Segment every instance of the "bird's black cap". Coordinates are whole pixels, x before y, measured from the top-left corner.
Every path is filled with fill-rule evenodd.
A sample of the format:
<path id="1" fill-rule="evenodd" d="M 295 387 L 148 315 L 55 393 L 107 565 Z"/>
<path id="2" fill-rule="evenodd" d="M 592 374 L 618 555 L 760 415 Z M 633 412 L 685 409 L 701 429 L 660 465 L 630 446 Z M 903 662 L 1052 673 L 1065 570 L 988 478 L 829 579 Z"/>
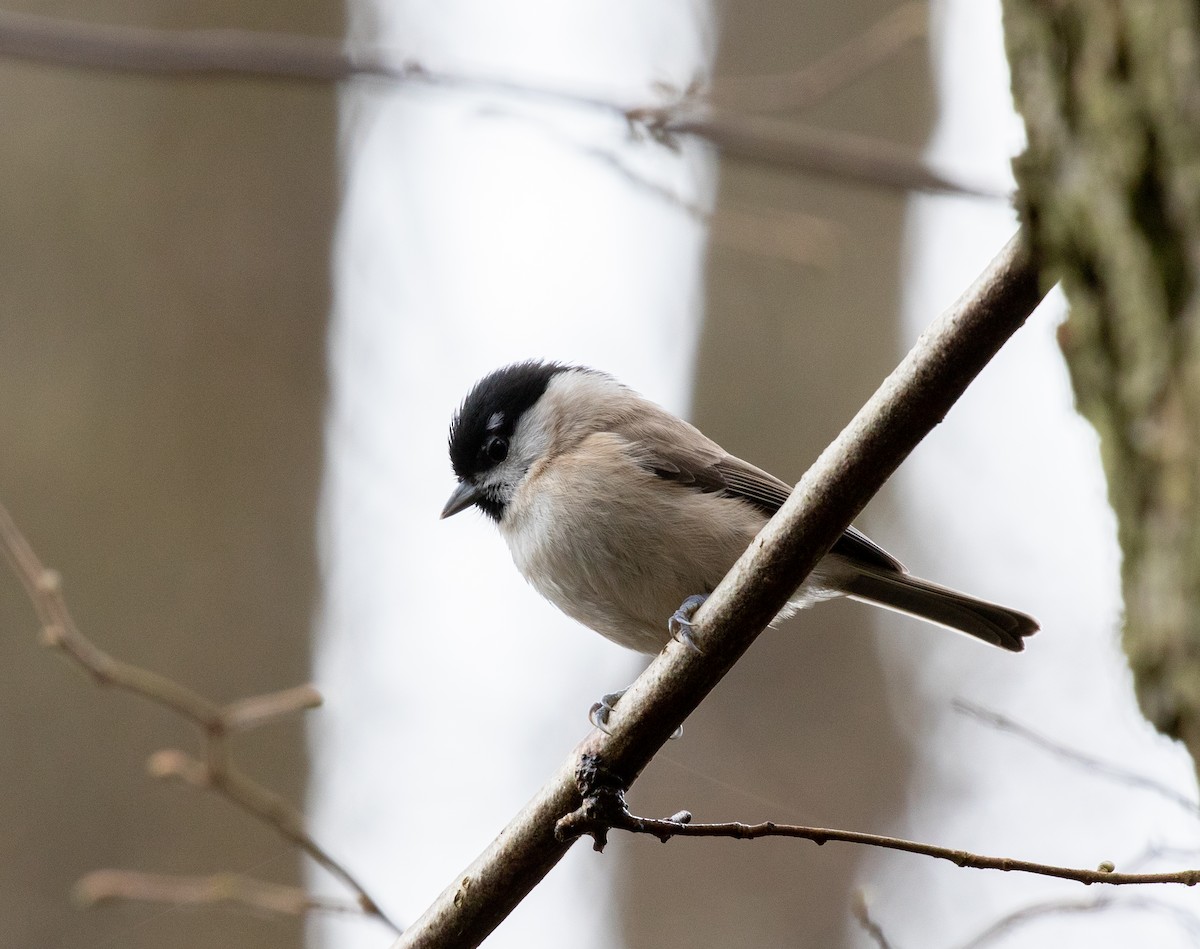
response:
<path id="1" fill-rule="evenodd" d="M 489 436 L 496 435 L 510 438 L 520 417 L 540 399 L 554 376 L 575 367 L 557 363 L 529 360 L 498 369 L 481 379 L 467 395 L 452 420 L 449 436 L 449 455 L 454 472 L 460 480 L 468 479 L 489 468 L 492 463 L 485 454 L 485 445 Z"/>

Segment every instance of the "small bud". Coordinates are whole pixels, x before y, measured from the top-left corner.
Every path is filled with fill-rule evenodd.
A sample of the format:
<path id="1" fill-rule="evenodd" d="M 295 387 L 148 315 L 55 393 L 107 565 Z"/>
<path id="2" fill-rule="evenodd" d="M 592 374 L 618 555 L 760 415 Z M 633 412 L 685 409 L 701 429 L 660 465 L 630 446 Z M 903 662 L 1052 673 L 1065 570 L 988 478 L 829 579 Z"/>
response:
<path id="1" fill-rule="evenodd" d="M 1097 869 L 1102 873 L 1113 873 L 1116 868 L 1114 862 L 1107 860 L 1100 863 Z"/>
<path id="2" fill-rule="evenodd" d="M 37 579 L 37 585 L 39 593 L 46 595 L 52 595 L 57 594 L 61 591 L 62 585 L 62 580 L 61 575 L 58 571 L 51 569 L 46 569 L 41 572 Z"/>

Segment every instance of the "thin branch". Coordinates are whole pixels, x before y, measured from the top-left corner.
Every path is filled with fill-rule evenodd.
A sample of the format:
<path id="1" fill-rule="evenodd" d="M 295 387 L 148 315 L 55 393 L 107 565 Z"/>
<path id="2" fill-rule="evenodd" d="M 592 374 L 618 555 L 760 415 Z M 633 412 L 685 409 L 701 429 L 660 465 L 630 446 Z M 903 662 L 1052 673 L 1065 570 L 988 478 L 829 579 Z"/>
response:
<path id="1" fill-rule="evenodd" d="M 216 772 L 209 762 L 199 760 L 175 748 L 155 752 L 148 761 L 147 770 L 152 777 L 165 780 L 172 779 L 188 785 L 217 791 L 249 813 L 270 824 L 286 840 L 299 848 L 357 893 L 365 911 L 382 915 L 375 904 L 348 872 L 312 841 L 305 828 L 302 816 L 284 798 L 232 767 Z"/>
<path id="2" fill-rule="evenodd" d="M 1127 866 L 1142 866 L 1151 864 L 1160 860 L 1171 859 L 1195 859 L 1200 857 L 1200 848 L 1194 847 L 1184 847 L 1161 844 L 1150 844 L 1140 853 L 1126 861 Z"/>
<path id="3" fill-rule="evenodd" d="M 269 913 L 291 916 L 304 916 L 314 912 L 349 914 L 361 914 L 361 907 L 355 902 L 316 897 L 299 888 L 272 883 L 232 873 L 221 873 L 204 876 L 184 876 L 116 870 L 102 870 L 86 874 L 73 889 L 73 898 L 83 907 L 90 908 L 105 902 L 121 900 L 165 903 L 173 905 L 201 905 L 234 904 Z"/>
<path id="4" fill-rule="evenodd" d="M 226 736 L 231 732 L 256 727 L 281 716 L 318 705 L 321 699 L 314 688 L 305 686 L 234 702 L 223 707 L 165 676 L 114 658 L 89 641 L 78 628 L 63 598 L 60 575 L 44 566 L 5 507 L 0 504 L 0 549 L 28 594 L 41 623 L 43 643 L 64 653 L 101 685 L 123 689 L 169 709 L 199 726 L 203 737 L 204 761 L 198 761 L 180 752 L 161 752 L 151 757 L 148 767 L 153 776 L 179 778 L 193 785 L 214 790 L 278 832 L 355 893 L 362 912 L 376 916 L 399 933 L 400 928 L 388 918 L 353 875 L 313 840 L 304 828 L 302 815 L 284 799 L 232 766 Z"/>
<path id="5" fill-rule="evenodd" d="M 913 0 L 894 9 L 863 31 L 801 70 L 783 74 L 722 78 L 713 80 L 705 97 L 718 106 L 745 112 L 771 112 L 798 111 L 812 107 L 888 62 L 904 49 L 926 37 L 928 30 L 928 4 L 922 0 Z"/>
<path id="6" fill-rule="evenodd" d="M 1037 268 L 1020 234 L 1012 239 L 963 297 L 925 332 L 912 351 L 804 477 L 783 506 L 698 612 L 693 633 L 700 652 L 672 641 L 625 693 L 609 721 L 610 735 L 592 731 L 484 852 L 457 876 L 395 944 L 395 949 L 477 946 L 560 860 L 572 843 L 556 835 L 557 822 L 582 804 L 575 772 L 589 761 L 599 761 L 621 788 L 628 788 L 662 745 L 747 650 L 841 533 L 919 442 L 939 422 L 1000 347 L 1022 325 L 1044 295 Z"/>
<path id="7" fill-rule="evenodd" d="M 280 718 L 319 707 L 323 701 L 321 694 L 309 683 L 276 692 L 243 699 L 227 704 L 222 711 L 222 718 L 227 731 L 246 731 L 272 723 Z"/>
<path id="8" fill-rule="evenodd" d="M 1015 736 L 1093 774 L 1115 782 L 1152 792 L 1186 811 L 1193 817 L 1200 816 L 1200 806 L 1192 798 L 1161 782 L 1135 771 L 1087 754 L 1048 737 L 1002 714 L 961 698 L 955 698 L 952 703 L 953 710 L 977 720 L 992 728 Z"/>
<path id="9" fill-rule="evenodd" d="M 868 186 L 992 197 L 1002 196 L 997 190 L 958 180 L 929 168 L 916 150 L 862 136 L 760 118 L 738 116 L 722 110 L 700 110 L 685 91 L 672 106 L 622 104 L 602 95 L 493 77 L 434 71 L 414 61 L 398 62 L 384 52 L 347 49 L 339 41 L 294 35 L 232 30 L 171 30 L 95 24 L 0 10 L 0 55 L 40 63 L 149 75 L 270 79 L 307 83 L 341 82 L 361 78 L 527 98 L 614 115 L 646 138 L 671 146 L 679 135 L 707 141 L 728 157 L 755 161 L 788 170 L 830 175 Z"/>
<path id="10" fill-rule="evenodd" d="M 709 225 L 709 240 L 717 245 L 751 255 L 774 259 L 793 264 L 831 269 L 839 256 L 842 237 L 841 229 L 826 219 L 804 213 L 774 208 L 754 208 L 722 202 L 711 211 L 631 166 L 620 153 L 610 149 L 574 141 L 550 123 L 527 116 L 519 116 L 553 142 L 581 154 L 606 167 L 638 190 L 684 212 L 689 218 Z"/>
<path id="11" fill-rule="evenodd" d="M 208 731 L 220 730 L 221 708 L 192 690 L 157 673 L 118 660 L 101 650 L 80 634 L 67 608 L 61 592 L 61 578 L 57 573 L 44 567 L 6 509 L 0 506 L 0 544 L 12 569 L 26 590 L 41 624 L 41 640 L 44 645 L 60 650 L 70 657 L 100 685 L 116 687 L 164 705 Z"/>
<path id="12" fill-rule="evenodd" d="M 860 888 L 855 894 L 852 905 L 852 913 L 855 920 L 874 943 L 878 949 L 896 949 L 895 945 L 889 939 L 879 923 L 870 916 L 869 906 L 865 892 Z"/>
<path id="13" fill-rule="evenodd" d="M 843 230 L 828 220 L 817 216 L 783 209 L 738 206 L 722 201 L 712 212 L 631 166 L 620 153 L 610 149 L 575 141 L 549 122 L 526 115 L 517 115 L 522 120 L 534 127 L 550 141 L 583 155 L 606 167 L 638 190 L 680 210 L 696 221 L 709 224 L 709 241 L 731 250 L 797 265 L 830 269 L 840 256 Z M 515 115 L 507 110 L 502 114 L 511 119 Z"/>
<path id="14" fill-rule="evenodd" d="M 651 835 L 664 842 L 676 837 L 718 837 L 745 840 L 778 837 L 809 840 L 820 846 L 830 842 L 840 842 L 910 853 L 951 862 L 962 868 L 1026 873 L 1074 881 L 1084 884 L 1136 885 L 1145 884 L 1177 884 L 1193 886 L 1200 882 L 1200 868 L 1160 873 L 1124 873 L 1108 869 L 1087 869 L 1053 865 L 1005 857 L 994 857 L 906 839 L 854 831 L 770 822 L 748 824 L 740 822 L 696 823 L 686 820 L 644 818 L 629 813 L 620 795 L 602 791 L 583 800 L 580 808 L 560 820 L 558 827 L 560 834 L 569 837 L 590 835 L 597 839 L 597 847 L 602 847 L 607 830 L 621 830 L 629 833 Z"/>
<path id="15" fill-rule="evenodd" d="M 1015 930 L 1041 919 L 1067 915 L 1076 915 L 1123 909 L 1172 916 L 1200 945 L 1200 920 L 1193 914 L 1164 900 L 1142 895 L 1124 896 L 1105 895 L 1091 899 L 1050 901 L 1024 907 L 1001 918 L 974 937 L 961 945 L 958 949 L 980 949 L 1012 934 Z"/>

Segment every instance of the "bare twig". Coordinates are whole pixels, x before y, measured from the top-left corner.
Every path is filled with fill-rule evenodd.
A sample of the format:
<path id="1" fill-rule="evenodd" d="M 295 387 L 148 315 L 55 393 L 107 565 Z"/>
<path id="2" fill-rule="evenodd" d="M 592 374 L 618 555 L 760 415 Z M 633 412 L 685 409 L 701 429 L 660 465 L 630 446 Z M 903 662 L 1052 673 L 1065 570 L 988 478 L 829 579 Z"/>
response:
<path id="1" fill-rule="evenodd" d="M 93 24 L 0 10 L 0 55 L 48 64 L 157 75 L 272 79 L 308 83 L 328 83 L 360 78 L 521 97 L 606 113 L 622 120 L 646 138 L 670 145 L 678 135 L 705 140 L 729 157 L 760 162 L 790 170 L 829 175 L 877 187 L 996 197 L 998 192 L 931 170 L 916 151 L 862 136 L 697 108 L 685 92 L 674 106 L 628 105 L 598 94 L 462 73 L 437 72 L 412 61 L 399 62 L 380 51 L 349 50 L 338 41 L 293 35 L 229 30 L 182 31 Z"/>
<path id="2" fill-rule="evenodd" d="M 952 703 L 954 710 L 975 719 L 996 730 L 1014 735 L 1035 746 L 1088 772 L 1112 781 L 1152 792 L 1186 811 L 1193 817 L 1200 816 L 1200 806 L 1192 798 L 1161 782 L 1132 770 L 1079 751 L 1044 735 L 1002 714 L 961 698 L 955 698 Z"/>
<path id="3" fill-rule="evenodd" d="M 62 594 L 60 576 L 44 566 L 4 506 L 0 504 L 0 548 L 31 599 L 41 624 L 43 643 L 65 653 L 100 685 L 117 687 L 172 710 L 200 727 L 204 745 L 204 761 L 199 761 L 179 752 L 160 752 L 151 757 L 148 767 L 154 776 L 179 778 L 190 784 L 214 790 L 277 831 L 355 893 L 361 910 L 382 920 L 399 933 L 400 928 L 386 916 L 353 875 L 313 840 L 304 828 L 301 814 L 281 797 L 235 768 L 230 759 L 227 737 L 231 732 L 249 729 L 303 709 L 315 707 L 321 699 L 310 685 L 238 701 L 222 706 L 158 673 L 115 659 L 88 640 L 77 627 Z"/>
<path id="4" fill-rule="evenodd" d="M 694 220 L 709 224 L 709 240 L 731 250 L 805 266 L 832 268 L 840 253 L 841 229 L 829 220 L 810 214 L 775 208 L 754 208 L 722 202 L 712 212 L 633 167 L 617 151 L 573 140 L 554 125 L 539 118 L 521 114 L 521 119 L 537 129 L 550 140 L 602 164 L 640 191 L 682 211 Z M 512 119 L 513 113 L 505 111 L 503 115 Z"/>
<path id="5" fill-rule="evenodd" d="M 102 870 L 86 874 L 74 887 L 73 896 L 80 905 L 88 908 L 113 900 L 131 900 L 182 905 L 236 904 L 260 911 L 289 916 L 303 916 L 314 912 L 352 914 L 362 913 L 359 903 L 313 896 L 300 888 L 271 883 L 232 873 L 221 873 L 204 876 L 183 876 L 116 870 Z"/>
<path id="6" fill-rule="evenodd" d="M 246 731 L 272 723 L 280 718 L 319 707 L 323 700 L 319 692 L 309 683 L 276 692 L 255 696 L 229 703 L 223 708 L 222 716 L 227 731 Z"/>
<path id="7" fill-rule="evenodd" d="M 1058 916 L 1095 913 L 1110 910 L 1129 910 L 1173 916 L 1181 927 L 1190 933 L 1195 944 L 1200 944 L 1200 922 L 1194 914 L 1165 900 L 1143 895 L 1127 896 L 1103 895 L 1091 899 L 1050 901 L 1024 907 L 1001 918 L 958 948 L 960 949 L 980 949 L 1010 935 L 1019 928 L 1041 919 Z"/>
<path id="8" fill-rule="evenodd" d="M 1161 860 L 1170 859 L 1191 860 L 1200 858 L 1200 848 L 1194 847 L 1182 847 L 1156 843 L 1151 843 L 1142 852 L 1123 862 L 1129 866 L 1145 866 Z"/>
<path id="9" fill-rule="evenodd" d="M 856 921 L 874 943 L 878 949 L 895 949 L 895 945 L 889 939 L 879 923 L 871 917 L 866 893 L 860 888 L 855 894 L 852 905 L 852 913 Z"/>
<path id="10" fill-rule="evenodd" d="M 922 438 L 939 423 L 974 378 L 1040 302 L 1045 290 L 1039 286 L 1037 269 L 1021 236 L 1015 236 L 962 298 L 930 326 L 904 361 L 798 484 L 791 496 L 697 613 L 694 633 L 701 652 L 672 641 L 625 693 L 609 721 L 610 735 L 594 731 L 574 750 L 526 806 L 468 868 L 461 872 L 395 944 L 396 948 L 477 946 L 559 861 L 572 843 L 555 835 L 556 823 L 582 804 L 575 773 L 588 759 L 599 760 L 621 788 L 628 788 L 657 751 L 750 646 L 850 522 Z"/>
<path id="11" fill-rule="evenodd" d="M 1027 873 L 1090 884 L 1132 885 L 1145 884 L 1178 884 L 1193 886 L 1200 882 L 1200 868 L 1160 873 L 1123 873 L 1107 869 L 1087 869 L 1052 865 L 1005 857 L 993 857 L 906 839 L 854 831 L 770 822 L 751 824 L 736 822 L 707 823 L 639 817 L 628 812 L 620 795 L 602 792 L 585 799 L 579 808 L 559 821 L 559 832 L 569 838 L 587 834 L 597 839 L 597 847 L 602 847 L 607 830 L 622 830 L 630 833 L 651 835 L 664 842 L 676 837 L 721 837 L 744 840 L 779 837 L 809 840 L 819 845 L 840 842 L 905 852 L 948 861 L 962 868 Z"/>
<path id="12" fill-rule="evenodd" d="M 922 0 L 912 0 L 897 7 L 863 31 L 801 70 L 784 74 L 722 78 L 714 80 L 707 91 L 708 100 L 721 107 L 746 112 L 772 112 L 797 111 L 812 107 L 886 63 L 911 44 L 924 39 L 928 29 L 928 4 Z"/>

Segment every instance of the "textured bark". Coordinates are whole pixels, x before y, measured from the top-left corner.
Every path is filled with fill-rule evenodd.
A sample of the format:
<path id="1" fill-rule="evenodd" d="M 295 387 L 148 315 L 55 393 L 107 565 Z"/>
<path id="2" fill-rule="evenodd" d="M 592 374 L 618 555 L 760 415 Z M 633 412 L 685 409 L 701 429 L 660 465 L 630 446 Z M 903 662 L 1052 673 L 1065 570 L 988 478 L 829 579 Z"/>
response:
<path id="1" fill-rule="evenodd" d="M 1200 462 L 1200 352 L 1197 347 L 1197 270 L 1200 266 L 1200 36 L 1194 0 L 1005 0 L 1005 25 L 1016 100 L 1028 130 L 1029 148 L 1016 162 L 1020 208 L 1037 252 L 1062 278 L 1071 312 L 1060 333 L 1079 408 L 1098 431 L 1123 554 L 1124 641 L 1143 713 L 1162 731 L 1185 742 L 1195 760 L 1200 761 Z"/>

